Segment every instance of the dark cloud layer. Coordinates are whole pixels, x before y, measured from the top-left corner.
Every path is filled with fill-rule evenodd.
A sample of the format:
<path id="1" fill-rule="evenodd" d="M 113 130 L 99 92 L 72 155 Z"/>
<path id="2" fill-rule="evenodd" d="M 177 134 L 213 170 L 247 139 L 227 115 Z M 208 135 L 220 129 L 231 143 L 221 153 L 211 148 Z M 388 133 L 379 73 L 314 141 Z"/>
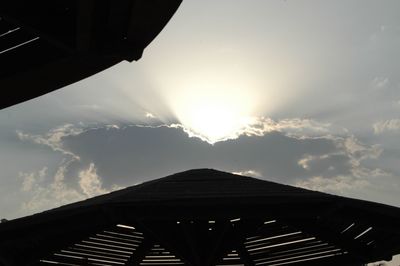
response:
<path id="1" fill-rule="evenodd" d="M 235 172 L 251 170 L 260 173 L 263 177 L 285 183 L 292 183 L 297 179 L 302 179 L 317 175 L 321 176 L 349 175 L 352 170 L 351 159 L 344 149 L 339 146 L 335 138 L 321 137 L 298 138 L 289 136 L 282 132 L 274 131 L 261 136 L 248 136 L 242 135 L 238 139 L 221 142 L 211 145 L 196 138 L 190 138 L 180 128 L 160 127 L 147 127 L 130 126 L 120 129 L 102 129 L 90 130 L 77 136 L 67 137 L 64 141 L 65 147 L 80 157 L 80 165 L 86 165 L 93 162 L 98 170 L 98 174 L 102 177 L 104 186 L 108 187 L 114 184 L 123 185 L 129 185 L 150 178 L 159 177 L 171 173 L 192 168 L 210 167 Z"/>

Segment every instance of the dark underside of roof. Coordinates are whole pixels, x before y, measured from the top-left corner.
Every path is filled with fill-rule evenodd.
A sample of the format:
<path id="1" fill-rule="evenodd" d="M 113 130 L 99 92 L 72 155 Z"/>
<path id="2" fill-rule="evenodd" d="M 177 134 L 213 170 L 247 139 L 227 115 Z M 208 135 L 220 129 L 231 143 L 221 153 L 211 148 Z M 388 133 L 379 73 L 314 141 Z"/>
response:
<path id="1" fill-rule="evenodd" d="M 164 27 L 180 5 L 181 0 L 103 0 L 99 1 L 93 0 L 41 0 L 37 1 L 27 0 L 1 0 L 0 5 L 0 86 L 2 94 L 0 98 L 0 109 L 34 98 L 78 81 L 101 71 L 124 60 L 132 61 L 140 58 L 144 49 L 157 35 Z"/>
<path id="2" fill-rule="evenodd" d="M 0 261 L 4 266 L 17 265 L 189 265 L 197 266 L 222 265 L 358 265 L 383 259 L 390 260 L 392 255 L 400 253 L 400 210 L 386 205 L 346 198 L 207 169 L 201 169 L 184 172 L 41 213 L 0 224 Z"/>

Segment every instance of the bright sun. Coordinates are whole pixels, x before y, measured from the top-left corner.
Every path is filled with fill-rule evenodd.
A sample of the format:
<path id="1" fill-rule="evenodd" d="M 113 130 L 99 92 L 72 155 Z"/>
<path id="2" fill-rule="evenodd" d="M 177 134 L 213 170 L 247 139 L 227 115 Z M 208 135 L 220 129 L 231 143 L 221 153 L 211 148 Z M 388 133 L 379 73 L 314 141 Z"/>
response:
<path id="1" fill-rule="evenodd" d="M 183 92 L 180 93 L 177 101 L 173 105 L 175 114 L 180 123 L 193 135 L 201 138 L 209 143 L 213 143 L 228 139 L 236 138 L 242 129 L 249 124 L 251 113 L 251 100 L 242 91 L 233 88 L 229 90 L 222 87 L 209 87 L 206 89 L 195 89 L 187 90 L 187 93 Z"/>
<path id="2" fill-rule="evenodd" d="M 180 75 L 179 79 L 159 75 L 160 81 L 159 86 L 164 88 L 163 99 L 174 117 L 189 135 L 198 137 L 212 144 L 217 142 L 236 138 L 242 133 L 244 128 L 250 124 L 253 118 L 262 111 L 265 105 L 259 105 L 264 102 L 260 95 L 264 95 L 269 91 L 264 87 L 266 83 L 262 83 L 251 74 L 247 68 L 234 63 L 230 64 L 224 64 L 215 62 L 211 64 L 206 59 L 202 64 L 200 59 L 197 65 L 190 66 L 191 69 L 180 69 L 180 73 L 185 73 L 185 75 Z"/>
<path id="3" fill-rule="evenodd" d="M 243 117 L 233 106 L 229 106 L 219 103 L 206 102 L 202 103 L 195 103 L 186 111 L 184 115 L 181 115 L 181 123 L 186 127 L 194 134 L 206 140 L 211 143 L 231 138 L 234 138 L 247 123 L 247 118 Z"/>

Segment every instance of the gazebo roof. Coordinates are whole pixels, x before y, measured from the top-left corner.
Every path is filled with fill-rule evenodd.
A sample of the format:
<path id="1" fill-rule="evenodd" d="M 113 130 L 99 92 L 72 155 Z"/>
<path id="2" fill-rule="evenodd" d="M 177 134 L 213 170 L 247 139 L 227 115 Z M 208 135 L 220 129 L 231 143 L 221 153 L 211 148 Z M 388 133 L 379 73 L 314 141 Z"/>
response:
<path id="1" fill-rule="evenodd" d="M 130 61 L 137 60 L 141 57 L 144 49 L 158 34 L 162 30 L 179 6 L 182 0 L 122 0 L 114 1 L 74 0 L 42 0 L 38 1 L 26 0 L 2 0 L 0 4 L 0 87 L 5 91 L 0 99 L 0 109 L 31 99 L 73 83 L 99 72 L 124 60 Z"/>
<path id="2" fill-rule="evenodd" d="M 40 213 L 0 224 L 0 257 L 5 261 L 5 265 L 44 265 L 58 262 L 64 265 L 271 265 L 356 265 L 384 259 L 390 260 L 392 255 L 400 253 L 400 209 L 382 204 L 347 198 L 208 169 L 187 171 Z"/>

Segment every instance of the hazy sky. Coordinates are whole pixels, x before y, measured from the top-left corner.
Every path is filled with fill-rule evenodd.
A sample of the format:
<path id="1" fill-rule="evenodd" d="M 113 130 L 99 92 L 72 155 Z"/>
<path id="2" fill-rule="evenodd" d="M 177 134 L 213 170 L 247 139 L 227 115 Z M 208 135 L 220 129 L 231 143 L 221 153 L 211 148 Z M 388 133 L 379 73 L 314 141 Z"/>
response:
<path id="1" fill-rule="evenodd" d="M 265 179 L 327 192 L 400 206 L 400 41 L 400 0 L 318 1 L 292 0 L 248 1 L 211 1 L 185 0 L 168 25 L 145 51 L 142 59 L 133 63 L 124 62 L 95 76 L 34 100 L 0 111 L 0 218 L 15 218 L 187 169 L 205 167 L 246 174 Z"/>

